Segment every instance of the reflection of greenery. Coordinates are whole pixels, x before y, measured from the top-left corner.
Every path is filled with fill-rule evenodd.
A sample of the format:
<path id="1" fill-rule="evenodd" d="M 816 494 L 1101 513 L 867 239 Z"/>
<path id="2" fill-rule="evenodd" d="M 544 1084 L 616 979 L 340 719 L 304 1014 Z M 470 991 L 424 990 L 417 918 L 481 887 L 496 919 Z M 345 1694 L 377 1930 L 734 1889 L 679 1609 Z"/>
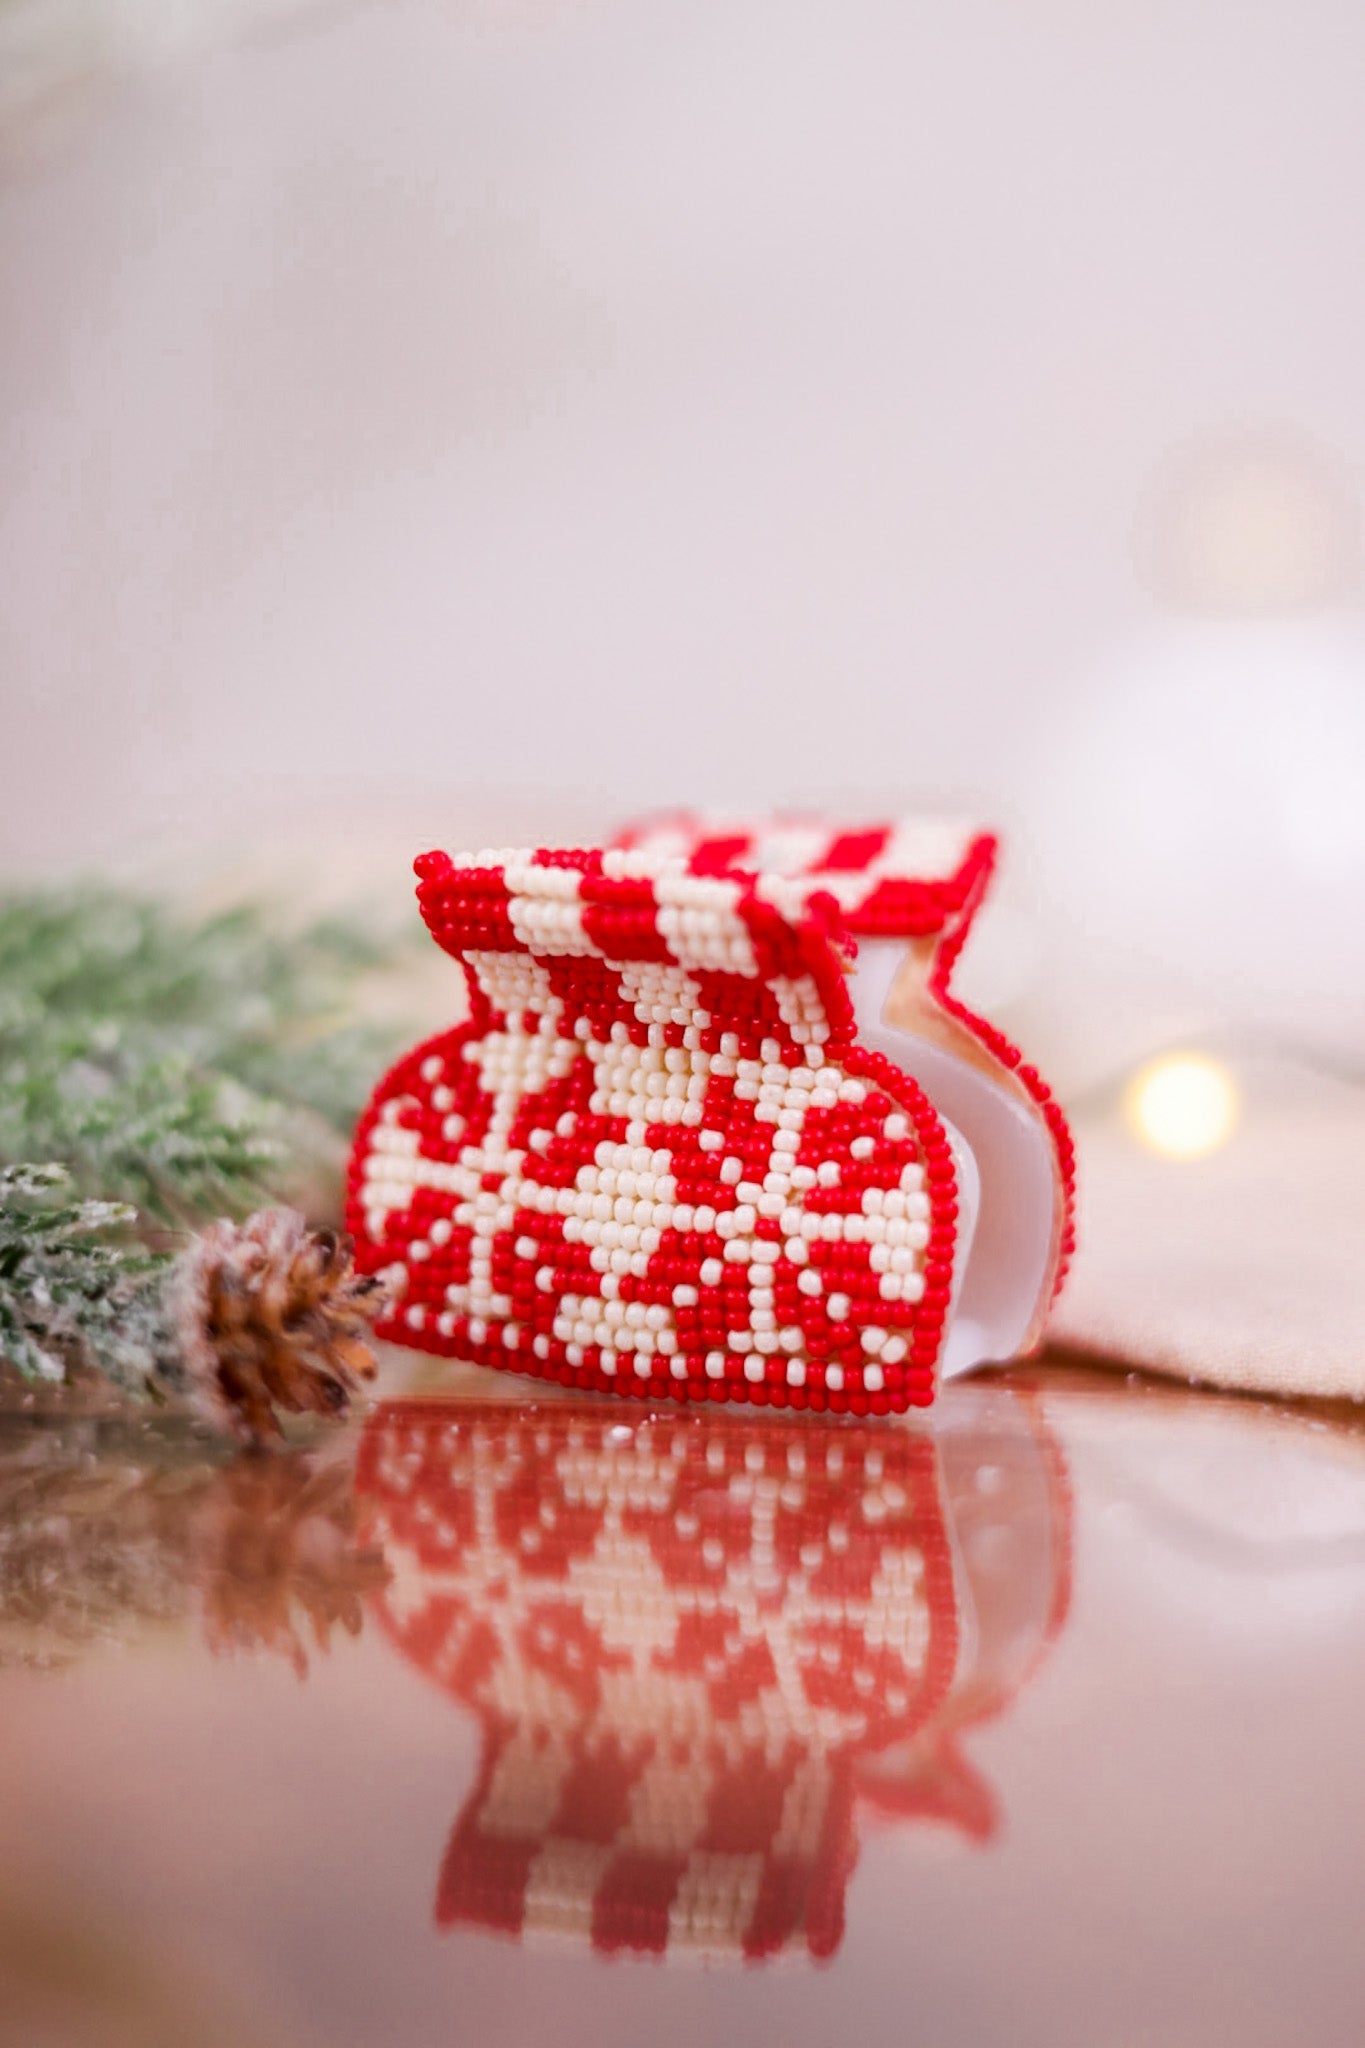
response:
<path id="1" fill-rule="evenodd" d="M 30 1885 L 21 1896 L 0 1892 L 0 1982 L 4 1982 L 5 2042 L 60 2042 L 66 2048 L 183 2048 L 191 2039 L 198 2048 L 256 2048 L 266 2040 L 253 2023 L 231 2015 L 231 2001 L 221 1986 L 193 1975 L 179 1956 L 167 1956 L 155 1936 L 110 1924 L 102 1914 L 62 1896 L 32 1896 Z"/>
<path id="2" fill-rule="evenodd" d="M 360 1632 L 363 1598 L 388 1578 L 380 1551 L 356 1543 L 352 1471 L 346 1459 L 306 1451 L 226 1459 L 199 1435 L 166 1421 L 90 1418 L 36 1424 L 29 1417 L 0 1415 L 0 1663 L 59 1668 L 93 1646 L 127 1643 L 195 1621 L 212 1650 L 264 1649 L 305 1670 L 309 1640 L 324 1652 L 335 1629 Z"/>
<path id="3" fill-rule="evenodd" d="M 60 2043 L 62 2048 L 206 2048 L 279 2048 L 286 2038 L 276 2023 L 264 2032 L 259 2021 L 236 2010 L 232 1991 L 196 1972 L 182 1956 L 172 1953 L 157 1930 L 123 1925 L 99 1905 L 40 1888 L 27 1871 L 22 1889 L 0 1890 L 0 1983 L 5 1987 L 0 2039 L 8 2048 Z"/>
<path id="4" fill-rule="evenodd" d="M 293 1160 L 349 1126 L 388 1045 L 344 1019 L 357 979 L 385 958 L 376 940 L 339 921 L 277 931 L 260 911 L 248 907 L 191 923 L 155 902 L 87 887 L 0 897 L 0 1163 L 53 1160 L 69 1168 L 81 1193 L 132 1203 L 147 1217 L 176 1223 L 224 1210 L 242 1212 L 280 1184 L 285 1137 Z"/>

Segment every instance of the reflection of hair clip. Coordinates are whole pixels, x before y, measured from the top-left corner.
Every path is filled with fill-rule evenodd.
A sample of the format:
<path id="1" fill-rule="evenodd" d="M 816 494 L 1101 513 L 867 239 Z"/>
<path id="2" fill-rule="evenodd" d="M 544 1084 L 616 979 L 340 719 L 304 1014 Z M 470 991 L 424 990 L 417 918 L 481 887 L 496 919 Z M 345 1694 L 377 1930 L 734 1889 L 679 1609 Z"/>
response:
<path id="1" fill-rule="evenodd" d="M 831 1954 L 842 1938 L 845 1887 L 857 1857 L 859 1807 L 891 1824 L 939 1822 L 981 1841 L 997 1828 L 994 1796 L 958 1750 L 962 1732 L 1005 1710 L 1061 1624 L 1067 1580 L 1066 1490 L 1057 1453 L 1029 1402 L 1000 1394 L 983 1404 L 955 1397 L 938 1437 L 860 1427 L 812 1436 L 776 1424 L 715 1419 L 703 1432 L 664 1415 L 622 1419 L 582 1405 L 521 1409 L 396 1401 L 375 1413 L 363 1437 L 356 1475 L 363 1527 L 394 1573 L 376 1611 L 402 1651 L 481 1721 L 478 1774 L 449 1837 L 437 1892 L 437 1921 L 674 1957 Z"/>
<path id="2" fill-rule="evenodd" d="M 389 1274 L 399 1297 L 383 1333 L 425 1348 L 597 1390 L 882 1414 L 929 1402 L 941 1375 L 1032 1345 L 1070 1252 L 1070 1139 L 1042 1080 L 999 1035 L 949 994 L 949 974 L 991 873 L 994 840 L 936 827 L 839 834 L 805 828 L 719 839 L 668 827 L 610 850 L 423 856 L 418 900 L 431 932 L 467 972 L 471 1019 L 407 1055 L 382 1082 L 357 1131 L 348 1210 L 362 1265 Z"/>

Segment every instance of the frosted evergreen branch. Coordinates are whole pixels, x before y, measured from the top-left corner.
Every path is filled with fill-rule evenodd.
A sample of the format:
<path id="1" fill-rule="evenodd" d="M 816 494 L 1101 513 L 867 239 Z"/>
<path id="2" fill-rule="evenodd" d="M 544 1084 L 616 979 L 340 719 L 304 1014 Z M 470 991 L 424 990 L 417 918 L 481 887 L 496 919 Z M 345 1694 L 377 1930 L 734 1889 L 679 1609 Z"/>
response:
<path id="1" fill-rule="evenodd" d="M 81 1193 L 129 1200 L 146 1218 L 178 1224 L 222 1212 L 240 1214 L 280 1185 L 285 1162 L 298 1167 L 308 1131 L 346 1130 L 390 1047 L 384 1035 L 348 1024 L 345 1011 L 357 978 L 385 960 L 386 949 L 370 935 L 332 920 L 296 932 L 276 931 L 258 909 L 238 909 L 196 924 L 180 921 L 163 906 L 95 887 L 0 896 L 0 1163 L 53 1159 L 67 1165 Z"/>
<path id="2" fill-rule="evenodd" d="M 171 1260 L 147 1250 L 133 1232 L 137 1212 L 126 1204 L 79 1198 L 70 1175 L 61 1166 L 24 1164 L 0 1169 L 0 1357 L 30 1380 L 63 1381 L 75 1370 L 94 1371 L 130 1392 L 153 1393 L 159 1378 L 170 1385 L 178 1375 L 161 1289 Z"/>

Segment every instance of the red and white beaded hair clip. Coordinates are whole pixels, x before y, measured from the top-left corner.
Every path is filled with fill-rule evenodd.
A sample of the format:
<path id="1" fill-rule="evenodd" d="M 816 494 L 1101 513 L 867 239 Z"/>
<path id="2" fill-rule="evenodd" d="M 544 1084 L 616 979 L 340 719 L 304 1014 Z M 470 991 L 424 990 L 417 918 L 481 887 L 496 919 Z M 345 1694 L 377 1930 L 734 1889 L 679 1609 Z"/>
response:
<path id="1" fill-rule="evenodd" d="M 637 1395 L 883 1415 L 930 1402 L 941 1376 L 1032 1347 L 1072 1249 L 1072 1146 L 1046 1086 L 1006 1040 L 949 993 L 949 976 L 994 865 L 994 839 L 924 823 L 844 832 L 811 824 L 723 834 L 673 819 L 634 831 L 604 851 L 515 850 L 418 859 L 419 901 L 431 934 L 466 970 L 470 1018 L 415 1049 L 388 1073 L 360 1121 L 351 1162 L 348 1217 L 361 1267 L 389 1277 L 396 1299 L 378 1331 L 402 1343 L 583 1388 Z"/>

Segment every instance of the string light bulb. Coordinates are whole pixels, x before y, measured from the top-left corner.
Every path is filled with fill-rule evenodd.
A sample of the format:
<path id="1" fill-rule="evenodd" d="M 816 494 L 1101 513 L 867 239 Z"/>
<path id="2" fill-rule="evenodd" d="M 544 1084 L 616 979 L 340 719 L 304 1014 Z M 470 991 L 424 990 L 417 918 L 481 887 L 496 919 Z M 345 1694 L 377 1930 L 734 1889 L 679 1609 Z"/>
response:
<path id="1" fill-rule="evenodd" d="M 1144 1148 L 1170 1159 L 1191 1160 L 1207 1157 L 1227 1143 L 1236 1128 L 1240 1111 L 1239 1093 L 1231 1074 L 1221 1063 L 1207 1055 L 1187 1050 L 1163 1055 L 1144 1065 L 1131 1080 L 1125 1096 L 1126 1121 Z"/>

